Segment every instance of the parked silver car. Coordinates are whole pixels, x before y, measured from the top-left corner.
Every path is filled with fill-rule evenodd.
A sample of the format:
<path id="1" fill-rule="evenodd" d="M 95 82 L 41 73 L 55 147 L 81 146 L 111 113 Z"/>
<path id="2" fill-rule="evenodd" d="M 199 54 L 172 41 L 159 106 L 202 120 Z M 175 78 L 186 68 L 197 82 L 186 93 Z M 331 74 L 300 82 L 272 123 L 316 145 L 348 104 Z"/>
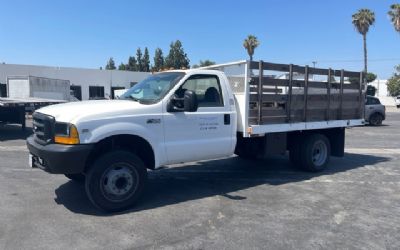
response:
<path id="1" fill-rule="evenodd" d="M 400 108 L 400 95 L 398 96 L 396 96 L 395 99 L 395 104 L 397 108 Z"/>
<path id="2" fill-rule="evenodd" d="M 385 120 L 385 110 L 386 110 L 384 105 L 382 105 L 378 98 L 370 96 L 366 96 L 365 115 L 365 120 L 371 125 L 376 126 L 381 125 L 383 120 Z"/>

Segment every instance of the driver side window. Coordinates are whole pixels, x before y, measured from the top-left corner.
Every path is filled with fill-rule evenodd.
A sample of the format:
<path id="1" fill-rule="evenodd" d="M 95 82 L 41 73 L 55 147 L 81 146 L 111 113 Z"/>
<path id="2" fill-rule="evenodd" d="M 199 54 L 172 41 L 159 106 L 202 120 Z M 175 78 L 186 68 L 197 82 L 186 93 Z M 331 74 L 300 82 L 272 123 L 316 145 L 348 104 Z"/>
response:
<path id="1" fill-rule="evenodd" d="M 179 98 L 183 98 L 184 93 L 186 90 L 190 90 L 194 92 L 197 96 L 198 102 L 199 107 L 223 107 L 223 102 L 222 93 L 218 77 L 214 75 L 196 75 L 189 78 L 176 92 Z"/>

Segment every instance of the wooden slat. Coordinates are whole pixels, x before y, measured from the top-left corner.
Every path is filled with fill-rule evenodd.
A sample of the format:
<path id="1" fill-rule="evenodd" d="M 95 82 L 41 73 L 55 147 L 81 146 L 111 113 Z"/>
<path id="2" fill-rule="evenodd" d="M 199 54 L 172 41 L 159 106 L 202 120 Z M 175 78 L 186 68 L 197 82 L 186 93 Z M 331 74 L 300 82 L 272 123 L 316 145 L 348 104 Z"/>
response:
<path id="1" fill-rule="evenodd" d="M 330 119 L 331 100 L 332 96 L 331 98 L 331 77 L 332 71 L 330 67 L 328 70 L 328 81 L 327 96 L 330 98 L 328 98 L 326 114 L 326 120 L 329 121 Z"/>
<path id="2" fill-rule="evenodd" d="M 305 70 L 307 70 L 305 68 L 309 66 L 303 67 L 305 66 L 293 65 L 293 72 L 303 74 L 305 74 Z"/>
<path id="3" fill-rule="evenodd" d="M 278 71 L 284 72 L 288 72 L 289 70 L 289 65 L 285 64 L 281 64 L 273 63 L 264 62 L 263 65 L 263 70 Z M 259 69 L 259 62 L 253 61 L 251 62 L 250 63 L 250 69 Z"/>
<path id="4" fill-rule="evenodd" d="M 263 94 L 262 96 L 262 100 L 263 102 L 267 101 L 278 102 L 286 102 L 287 100 L 287 95 L 273 94 Z M 249 99 L 250 97 L 250 102 L 258 102 L 258 94 L 250 94 Z"/>
<path id="5" fill-rule="evenodd" d="M 340 82 L 340 95 L 339 93 L 340 101 L 339 109 L 340 119 L 342 115 L 343 103 L 343 92 L 344 76 L 344 70 L 341 71 Z"/>
<path id="6" fill-rule="evenodd" d="M 263 119 L 269 117 L 286 117 L 286 110 L 282 108 L 264 108 L 263 107 L 262 112 Z M 249 117 L 257 117 L 258 113 L 258 109 L 253 109 L 249 110 Z M 302 112 L 302 110 L 294 110 L 293 115 L 296 115 L 301 116 Z"/>
<path id="7" fill-rule="evenodd" d="M 278 79 L 270 77 L 263 77 L 262 79 L 262 83 L 265 87 L 265 85 L 270 86 L 276 86 L 285 87 L 289 85 L 289 80 L 285 79 Z M 259 79 L 259 77 L 252 77 L 253 82 L 252 83 L 256 85 L 258 85 Z"/>
<path id="8" fill-rule="evenodd" d="M 263 93 L 281 93 L 283 92 L 282 89 L 270 88 L 263 87 L 262 90 Z M 253 85 L 254 86 L 250 86 L 250 90 L 251 94 L 253 93 L 259 95 L 257 94 L 261 93 L 258 89 L 258 87 L 257 87 Z"/>
<path id="9" fill-rule="evenodd" d="M 291 106 L 292 100 L 292 95 L 293 77 L 293 67 L 292 63 L 289 67 L 289 84 L 287 106 L 287 121 L 290 123 L 292 120 L 291 113 L 292 104 Z"/>
<path id="10" fill-rule="evenodd" d="M 309 68 L 309 73 L 315 75 L 328 75 L 329 70 L 328 69 L 316 68 Z"/>
<path id="11" fill-rule="evenodd" d="M 263 68 L 264 70 L 277 71 L 285 72 L 289 72 L 289 65 L 285 64 L 269 63 L 265 62 L 267 63 L 264 63 Z"/>
<path id="12" fill-rule="evenodd" d="M 304 102 L 304 115 L 303 119 L 305 123 L 307 120 L 307 104 L 308 100 L 307 95 L 308 97 L 308 87 L 309 77 L 308 70 L 308 66 L 306 66 L 305 71 L 304 80 L 305 78 L 304 82 L 305 86 L 304 84 L 304 97 L 305 95 Z"/>
<path id="13" fill-rule="evenodd" d="M 344 73 L 343 76 L 346 77 L 354 77 L 358 78 L 360 75 L 359 76 L 360 72 L 347 71 L 343 70 L 343 73 Z M 342 70 L 334 70 L 335 74 L 334 72 L 334 76 L 340 77 L 341 76 L 341 72 Z"/>
<path id="14" fill-rule="evenodd" d="M 363 74 L 363 72 L 361 72 L 360 75 L 360 79 L 361 79 L 359 83 L 359 118 L 365 117 L 364 116 L 364 107 L 365 109 L 364 99 L 362 93 L 363 83 L 362 79 L 364 79 Z"/>
<path id="15" fill-rule="evenodd" d="M 263 75 L 263 61 L 260 61 L 259 64 L 259 74 L 258 91 L 258 104 L 259 102 L 258 109 L 258 123 L 261 124 L 262 122 L 262 110 L 261 112 L 262 105 L 259 104 L 262 103 L 263 89 L 262 83 Z"/>

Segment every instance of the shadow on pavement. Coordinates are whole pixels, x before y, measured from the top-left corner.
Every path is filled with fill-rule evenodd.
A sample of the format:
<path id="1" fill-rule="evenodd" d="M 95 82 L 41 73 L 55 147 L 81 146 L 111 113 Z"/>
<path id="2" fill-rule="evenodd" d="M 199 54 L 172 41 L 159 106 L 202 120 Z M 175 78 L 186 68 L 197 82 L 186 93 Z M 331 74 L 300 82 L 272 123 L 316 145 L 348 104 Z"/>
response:
<path id="1" fill-rule="evenodd" d="M 369 155 L 355 154 L 346 154 L 344 158 L 332 158 L 329 166 L 325 171 L 317 173 L 308 173 L 293 169 L 286 157 L 278 157 L 270 159 L 255 161 L 244 160 L 237 157 L 215 160 L 191 163 L 177 167 L 170 168 L 149 172 L 149 178 L 146 189 L 141 198 L 132 209 L 121 212 L 123 214 L 156 208 L 193 200 L 220 195 L 232 200 L 239 202 L 247 198 L 237 195 L 228 194 L 230 193 L 261 185 L 279 185 L 300 182 L 314 178 L 322 175 L 326 176 L 348 171 L 362 167 L 366 165 L 372 165 L 382 162 L 389 161 L 389 158 Z M 72 212 L 77 213 L 101 216 L 111 216 L 115 214 L 103 214 L 92 206 L 85 194 L 84 185 L 69 181 L 59 187 L 55 190 L 56 196 L 56 202 L 64 206 Z"/>

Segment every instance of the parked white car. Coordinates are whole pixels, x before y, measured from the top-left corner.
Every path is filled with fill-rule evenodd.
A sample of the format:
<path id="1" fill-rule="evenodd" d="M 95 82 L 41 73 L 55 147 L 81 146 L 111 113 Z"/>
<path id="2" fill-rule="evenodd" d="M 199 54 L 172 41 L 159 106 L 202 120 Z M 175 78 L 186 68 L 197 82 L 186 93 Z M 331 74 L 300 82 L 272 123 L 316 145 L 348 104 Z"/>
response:
<path id="1" fill-rule="evenodd" d="M 395 103 L 397 108 L 400 108 L 400 95 L 396 97 L 395 98 Z"/>

